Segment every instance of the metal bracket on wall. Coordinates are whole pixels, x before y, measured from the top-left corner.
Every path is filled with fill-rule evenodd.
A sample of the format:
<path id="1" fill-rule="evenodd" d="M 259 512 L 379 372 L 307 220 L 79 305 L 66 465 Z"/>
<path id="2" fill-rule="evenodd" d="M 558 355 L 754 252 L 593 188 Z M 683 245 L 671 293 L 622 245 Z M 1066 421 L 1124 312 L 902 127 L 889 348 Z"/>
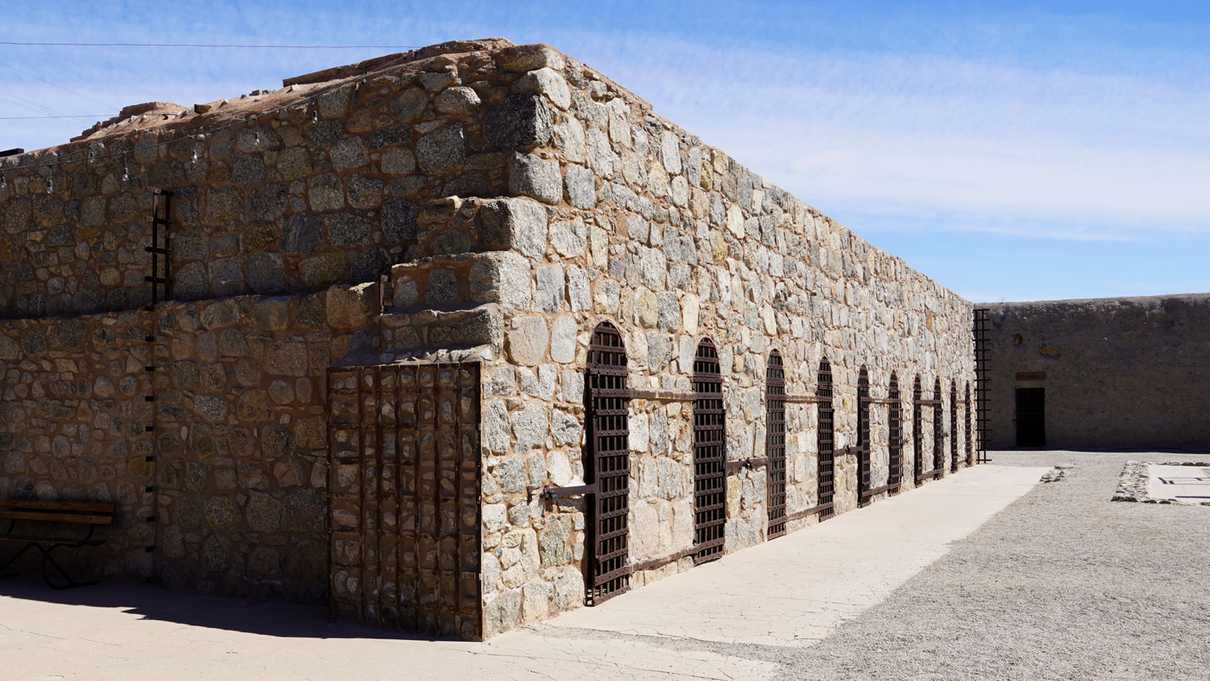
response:
<path id="1" fill-rule="evenodd" d="M 768 463 L 768 458 L 748 458 L 748 459 L 729 461 L 726 464 L 728 474 L 734 474 L 745 469 L 754 469 L 760 467 L 765 467 Z"/>
<path id="2" fill-rule="evenodd" d="M 548 503 L 556 503 L 559 501 L 579 497 L 596 492 L 596 484 L 581 484 L 583 485 L 548 487 L 542 488 L 541 495 Z"/>

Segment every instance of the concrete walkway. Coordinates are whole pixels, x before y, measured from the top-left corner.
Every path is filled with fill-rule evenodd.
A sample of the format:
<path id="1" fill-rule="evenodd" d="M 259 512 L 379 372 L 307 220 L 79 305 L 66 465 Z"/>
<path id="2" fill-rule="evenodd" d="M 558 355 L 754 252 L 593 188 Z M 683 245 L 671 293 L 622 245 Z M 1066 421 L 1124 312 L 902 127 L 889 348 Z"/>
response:
<path id="1" fill-rule="evenodd" d="M 115 584 L 56 594 L 24 582 L 0 582 L 0 667 L 3 678 L 18 681 L 72 679 L 137 681 L 225 679 L 408 679 L 562 679 L 620 677 L 630 681 L 682 679 L 764 679 L 778 674 L 778 649 L 811 645 L 882 599 L 1036 484 L 1044 468 L 981 466 L 912 491 L 624 595 L 599 608 L 581 609 L 534 628 L 504 635 L 484 644 L 394 639 L 380 631 L 328 623 L 311 609 L 279 604 L 246 605 L 236 601 L 167 593 L 154 588 Z"/>

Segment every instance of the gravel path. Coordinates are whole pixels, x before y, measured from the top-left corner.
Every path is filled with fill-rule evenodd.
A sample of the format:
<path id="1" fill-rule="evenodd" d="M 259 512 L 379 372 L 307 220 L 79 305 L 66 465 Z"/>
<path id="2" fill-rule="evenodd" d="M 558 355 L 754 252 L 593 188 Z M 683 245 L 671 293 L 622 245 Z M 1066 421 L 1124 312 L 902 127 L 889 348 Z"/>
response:
<path id="1" fill-rule="evenodd" d="M 1110 502 L 1126 460 L 1210 460 L 1210 456 L 1136 453 L 993 453 L 994 465 L 1073 465 L 1059 481 L 1040 485 L 958 544 L 945 557 L 924 569 L 881 604 L 840 627 L 832 636 L 809 648 L 782 648 L 785 679 L 867 680 L 872 679 L 1192 679 L 1210 680 L 1210 507 Z"/>

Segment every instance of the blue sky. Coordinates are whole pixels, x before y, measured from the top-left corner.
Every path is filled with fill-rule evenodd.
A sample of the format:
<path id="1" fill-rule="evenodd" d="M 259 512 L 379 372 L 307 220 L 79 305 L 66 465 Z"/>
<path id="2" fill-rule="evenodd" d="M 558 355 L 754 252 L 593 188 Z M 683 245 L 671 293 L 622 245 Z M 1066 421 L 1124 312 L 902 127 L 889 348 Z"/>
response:
<path id="1" fill-rule="evenodd" d="M 200 42 L 421 45 L 455 38 L 501 36 L 520 42 L 547 42 L 604 71 L 649 101 L 663 114 L 968 298 L 986 301 L 1210 291 L 1210 2 L 1077 2 L 713 2 L 518 2 L 211 2 L 11 2 L 0 25 L 0 41 Z M 0 46 L 0 117 L 111 113 L 126 104 L 157 99 L 189 104 L 279 85 L 281 78 L 375 55 L 389 50 L 198 50 Z M 60 143 L 94 122 L 83 120 L 0 120 L 0 147 L 36 148 Z"/>

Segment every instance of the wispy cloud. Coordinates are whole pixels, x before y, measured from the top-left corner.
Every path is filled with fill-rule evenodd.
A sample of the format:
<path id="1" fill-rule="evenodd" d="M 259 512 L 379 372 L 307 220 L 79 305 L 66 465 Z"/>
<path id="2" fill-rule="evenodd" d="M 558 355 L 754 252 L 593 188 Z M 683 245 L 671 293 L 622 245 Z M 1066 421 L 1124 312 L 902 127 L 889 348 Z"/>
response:
<path id="1" fill-rule="evenodd" d="M 989 229 L 988 219 L 970 221 L 962 216 L 993 216 L 1019 233 L 1054 238 L 1129 240 L 1143 233 L 1171 231 L 1210 232 L 1210 195 L 1204 184 L 1210 173 L 1210 91 L 1122 75 L 1033 70 L 926 56 L 781 56 L 742 50 L 713 52 L 691 45 L 644 42 L 615 48 L 619 79 L 651 99 L 662 112 L 818 207 L 869 205 L 900 210 L 904 216 L 935 215 L 949 218 L 937 228 Z M 632 63 L 625 54 L 644 54 L 642 63 Z"/>
<path id="2" fill-rule="evenodd" d="M 369 0 L 337 8 L 318 0 L 270 0 L 252 5 L 229 0 L 164 4 L 129 0 L 121 4 L 80 4 L 81 25 L 63 23 L 61 11 L 28 4 L 6 15 L 6 33 L 49 40 L 147 39 L 196 41 L 425 44 L 455 38 L 493 36 L 550 43 L 600 69 L 653 103 L 658 111 L 764 176 L 974 298 L 979 290 L 1011 298 L 1110 294 L 1210 288 L 1202 259 L 1191 254 L 1210 244 L 1210 50 L 1203 39 L 1209 16 L 1198 8 L 1193 19 L 1171 9 L 1102 7 L 1094 14 L 1059 16 L 1040 10 L 915 7 L 909 10 L 880 3 L 770 3 L 757 12 L 710 0 L 686 7 L 619 0 L 582 7 L 565 3 L 447 2 L 439 13 L 418 0 Z M 110 112 L 128 103 L 158 99 L 189 104 L 274 85 L 280 78 L 371 56 L 358 51 L 235 51 L 25 50 L 0 52 L 0 114 Z M 0 147 L 58 144 L 92 121 L 0 122 Z M 964 266 L 965 252 L 995 253 L 1014 243 L 1038 248 L 1010 262 Z"/>

